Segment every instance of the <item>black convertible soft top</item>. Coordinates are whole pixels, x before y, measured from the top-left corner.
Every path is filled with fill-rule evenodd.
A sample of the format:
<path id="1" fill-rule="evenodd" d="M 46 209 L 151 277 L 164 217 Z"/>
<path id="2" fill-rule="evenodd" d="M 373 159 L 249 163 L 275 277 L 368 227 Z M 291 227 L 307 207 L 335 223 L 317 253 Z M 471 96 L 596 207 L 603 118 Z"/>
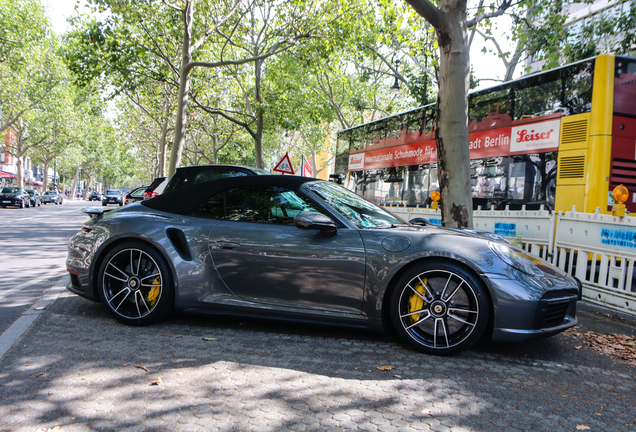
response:
<path id="1" fill-rule="evenodd" d="M 151 199 L 140 202 L 143 206 L 160 211 L 181 215 L 186 215 L 188 214 L 215 193 L 238 187 L 249 186 L 279 186 L 293 190 L 297 190 L 302 184 L 312 181 L 322 181 L 314 178 L 295 176 L 271 175 L 268 176 L 262 175 L 256 176 L 245 176 L 228 178 L 199 183 L 168 192 Z"/>

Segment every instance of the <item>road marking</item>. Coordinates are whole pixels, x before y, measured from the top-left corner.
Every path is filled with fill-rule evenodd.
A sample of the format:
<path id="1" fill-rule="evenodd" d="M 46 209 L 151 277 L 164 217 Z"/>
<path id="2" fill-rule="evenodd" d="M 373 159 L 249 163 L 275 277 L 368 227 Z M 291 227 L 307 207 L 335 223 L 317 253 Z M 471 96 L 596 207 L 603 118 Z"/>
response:
<path id="1" fill-rule="evenodd" d="M 0 293 L 0 301 L 17 291 L 21 290 L 30 286 L 35 285 L 46 279 L 63 276 L 63 271 L 65 273 L 67 268 L 63 267 L 58 270 L 41 276 L 28 282 L 22 284 Z M 57 274 L 61 272 L 62 274 Z"/>
<path id="2" fill-rule="evenodd" d="M 48 289 L 42 297 L 38 300 L 0 336 L 0 358 L 2 358 L 20 338 L 26 332 L 39 316 L 43 313 L 47 306 L 54 302 L 64 290 L 70 278 L 67 274 L 58 280 L 54 286 Z"/>

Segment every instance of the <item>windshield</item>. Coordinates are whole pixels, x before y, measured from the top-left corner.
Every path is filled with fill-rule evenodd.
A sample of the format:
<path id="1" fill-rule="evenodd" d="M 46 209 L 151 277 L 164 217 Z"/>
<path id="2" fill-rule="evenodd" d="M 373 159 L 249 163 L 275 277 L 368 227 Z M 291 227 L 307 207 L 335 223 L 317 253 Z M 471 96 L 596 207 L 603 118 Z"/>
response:
<path id="1" fill-rule="evenodd" d="M 393 215 L 380 207 L 348 190 L 330 182 L 315 182 L 309 184 L 308 187 L 328 203 L 342 215 L 355 224 L 357 228 L 364 229 L 390 227 L 394 225 L 399 225 L 407 223 Z"/>
<path id="2" fill-rule="evenodd" d="M 55 195 L 58 193 L 54 191 L 47 191 L 43 193 L 45 194 L 43 195 Z"/>
<path id="3" fill-rule="evenodd" d="M 34 196 L 35 192 L 32 190 L 26 190 L 26 191 L 30 196 Z"/>
<path id="4" fill-rule="evenodd" d="M 119 195 L 119 190 L 107 190 L 106 193 L 106 195 Z"/>
<path id="5" fill-rule="evenodd" d="M 4 187 L 1 192 L 2 193 L 15 193 L 19 192 L 19 189 L 17 188 L 8 187 Z"/>

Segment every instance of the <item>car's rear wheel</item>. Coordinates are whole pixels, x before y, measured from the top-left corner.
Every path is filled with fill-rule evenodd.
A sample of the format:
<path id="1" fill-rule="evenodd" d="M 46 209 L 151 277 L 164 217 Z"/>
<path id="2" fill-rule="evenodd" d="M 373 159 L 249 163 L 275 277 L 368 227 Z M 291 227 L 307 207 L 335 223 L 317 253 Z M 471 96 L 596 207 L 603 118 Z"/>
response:
<path id="1" fill-rule="evenodd" d="M 25 205 L 24 200 L 21 200 L 20 204 L 20 208 L 25 208 Z"/>
<path id="2" fill-rule="evenodd" d="M 469 348 L 480 338 L 486 327 L 490 311 L 489 303 L 484 285 L 476 276 L 455 263 L 435 260 L 418 265 L 406 272 L 398 281 L 391 297 L 391 316 L 395 329 L 402 339 L 417 349 L 428 354 L 444 355 L 454 353 Z"/>
<path id="3" fill-rule="evenodd" d="M 173 286 L 169 268 L 164 259 L 158 252 L 148 245 L 138 242 L 127 242 L 116 247 L 107 254 L 100 267 L 98 275 L 98 287 L 100 298 L 114 317 L 125 324 L 134 325 L 147 325 L 170 314 L 173 308 Z"/>

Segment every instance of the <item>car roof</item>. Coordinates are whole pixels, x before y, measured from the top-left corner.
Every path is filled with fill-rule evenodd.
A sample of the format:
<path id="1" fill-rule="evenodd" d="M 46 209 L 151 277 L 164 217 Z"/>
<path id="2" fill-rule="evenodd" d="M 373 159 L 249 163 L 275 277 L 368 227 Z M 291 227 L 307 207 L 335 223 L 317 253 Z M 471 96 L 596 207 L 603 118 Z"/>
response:
<path id="1" fill-rule="evenodd" d="M 191 170 L 196 171 L 210 169 L 210 168 L 217 169 L 228 169 L 239 168 L 251 171 L 257 174 L 264 171 L 253 167 L 249 167 L 238 165 L 226 165 L 218 164 L 216 165 L 199 165 L 185 166 L 177 168 L 176 167 L 176 171 L 187 171 Z"/>
<path id="2" fill-rule="evenodd" d="M 298 176 L 266 175 L 255 176 L 233 177 L 199 183 L 170 191 L 149 200 L 143 201 L 142 205 L 153 209 L 170 213 L 182 215 L 188 214 L 209 197 L 213 194 L 230 188 L 255 185 L 274 186 L 278 186 L 295 190 L 303 184 L 312 181 L 319 181 L 318 179 Z"/>

